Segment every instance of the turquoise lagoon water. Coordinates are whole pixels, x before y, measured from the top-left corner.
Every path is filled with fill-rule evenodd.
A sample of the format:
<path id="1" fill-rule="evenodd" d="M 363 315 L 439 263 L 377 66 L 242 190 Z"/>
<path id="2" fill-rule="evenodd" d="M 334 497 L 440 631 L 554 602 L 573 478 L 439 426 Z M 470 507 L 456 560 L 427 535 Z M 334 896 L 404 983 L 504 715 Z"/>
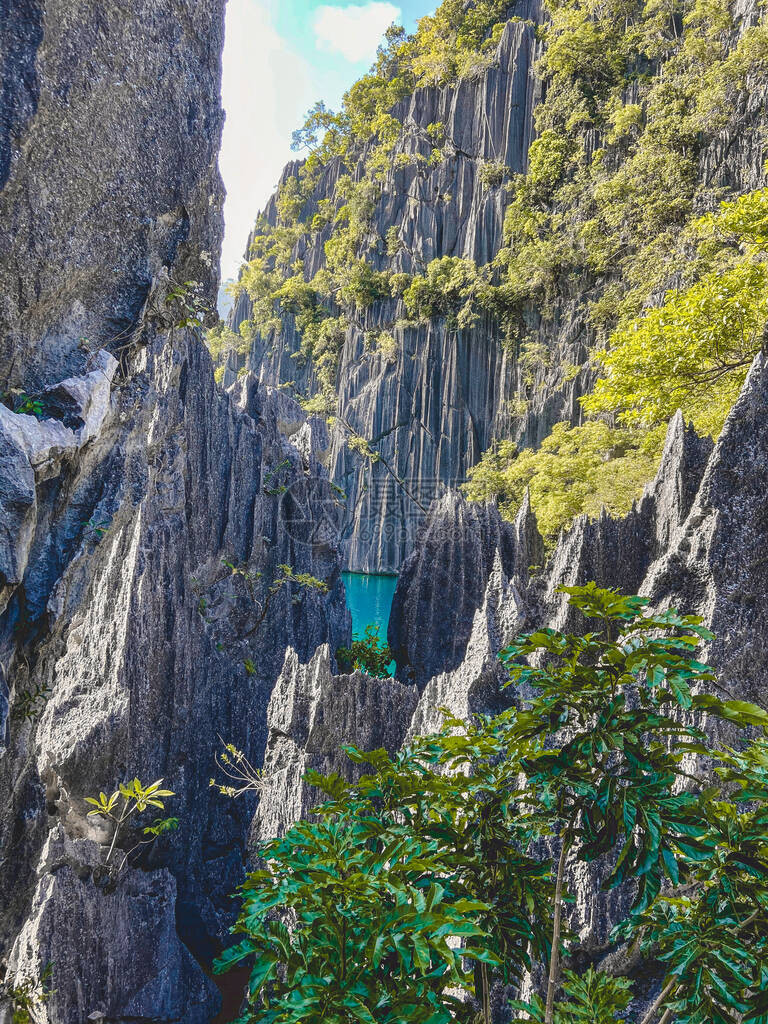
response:
<path id="1" fill-rule="evenodd" d="M 379 635 L 382 640 L 386 640 L 387 630 L 393 598 L 397 583 L 397 577 L 393 575 L 367 574 L 345 572 L 343 578 L 346 590 L 347 604 L 351 612 L 353 634 L 354 638 L 362 638 L 366 627 L 371 624 L 379 626 Z"/>

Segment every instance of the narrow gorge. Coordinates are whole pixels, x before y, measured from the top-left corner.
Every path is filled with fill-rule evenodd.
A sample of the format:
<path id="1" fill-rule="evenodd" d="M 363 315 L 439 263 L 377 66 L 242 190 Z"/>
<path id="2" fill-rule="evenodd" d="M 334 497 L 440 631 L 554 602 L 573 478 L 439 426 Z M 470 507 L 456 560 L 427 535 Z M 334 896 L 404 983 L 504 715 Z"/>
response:
<path id="1" fill-rule="evenodd" d="M 768 706 L 768 189 L 768 38 L 761 6 L 748 0 L 660 5 L 447 0 L 411 35 L 391 28 L 370 74 L 351 89 L 337 114 L 318 106 L 295 137 L 306 156 L 290 164 L 251 234 L 227 324 L 215 314 L 223 225 L 221 65 L 226 0 L 20 0 L 0 6 L 0 450 L 0 1024 L 202 1024 L 263 1019 L 243 1007 L 247 972 L 215 972 L 241 907 L 233 894 L 259 863 L 259 847 L 311 815 L 319 796 L 309 771 L 357 781 L 363 770 L 341 748 L 395 751 L 442 728 L 444 710 L 465 721 L 515 707 L 502 651 L 532 629 L 579 633 L 585 621 L 562 588 L 594 584 L 647 598 L 649 615 L 678 607 L 713 632 L 697 657 L 715 667 L 721 697 Z M 578 970 L 593 966 L 635 983 L 627 1019 L 643 1021 L 663 987 L 655 958 L 638 959 L 613 933 L 633 902 L 628 886 L 602 891 L 602 863 L 572 868 L 569 919 Z M 93 811 L 123 784 L 143 790 L 157 779 L 173 794 L 122 826 Z M 498 975 L 471 1012 L 499 1024 L 516 1019 L 508 1000 L 543 989 L 537 966 L 521 984 Z M 352 647 L 368 619 L 386 634 L 393 664 L 374 675 L 343 653 Z M 253 767 L 255 784 L 236 800 L 221 791 L 227 753 Z M 713 714 L 708 734 L 731 744 L 730 729 Z"/>

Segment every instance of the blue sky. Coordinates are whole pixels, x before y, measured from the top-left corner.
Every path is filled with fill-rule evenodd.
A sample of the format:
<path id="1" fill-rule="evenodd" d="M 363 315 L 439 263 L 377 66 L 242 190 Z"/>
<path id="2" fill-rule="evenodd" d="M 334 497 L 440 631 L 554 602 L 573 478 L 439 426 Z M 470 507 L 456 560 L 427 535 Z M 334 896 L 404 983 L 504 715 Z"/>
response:
<path id="1" fill-rule="evenodd" d="M 335 110 L 345 90 L 369 68 L 386 27 L 394 20 L 413 30 L 416 19 L 434 10 L 438 0 L 228 0 L 222 93 L 226 119 L 220 165 L 228 195 L 225 210 L 226 231 L 222 259 L 222 277 L 235 277 L 254 218 L 270 196 L 284 164 L 295 156 L 290 149 L 291 132 L 301 123 L 304 113 L 320 98 Z"/>

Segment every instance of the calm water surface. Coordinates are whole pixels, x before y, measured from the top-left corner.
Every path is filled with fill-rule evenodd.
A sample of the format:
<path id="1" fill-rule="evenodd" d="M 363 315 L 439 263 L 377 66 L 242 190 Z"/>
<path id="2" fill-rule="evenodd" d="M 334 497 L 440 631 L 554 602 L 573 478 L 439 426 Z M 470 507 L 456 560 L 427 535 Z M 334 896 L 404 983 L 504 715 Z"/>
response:
<path id="1" fill-rule="evenodd" d="M 397 577 L 393 575 L 382 575 L 351 573 L 347 572 L 343 574 L 348 606 L 351 613 L 354 638 L 362 638 L 367 624 L 379 625 L 379 636 L 386 641 L 387 630 L 393 598 L 397 583 Z"/>

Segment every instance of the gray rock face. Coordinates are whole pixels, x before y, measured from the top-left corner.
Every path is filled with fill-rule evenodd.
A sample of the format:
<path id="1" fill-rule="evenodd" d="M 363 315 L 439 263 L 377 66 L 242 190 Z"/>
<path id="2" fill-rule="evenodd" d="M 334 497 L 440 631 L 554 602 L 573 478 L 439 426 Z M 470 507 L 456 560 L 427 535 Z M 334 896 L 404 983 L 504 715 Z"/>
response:
<path id="1" fill-rule="evenodd" d="M 109 353 L 101 351 L 90 362 L 92 366 L 84 377 L 66 380 L 44 392 L 45 408 L 50 412 L 56 410 L 61 418 L 48 418 L 41 422 L 33 415 L 14 413 L 0 404 L 0 450 L 5 455 L 7 469 L 0 482 L 0 507 L 3 511 L 0 544 L 0 612 L 4 609 L 13 587 L 22 581 L 33 541 L 37 510 L 36 485 L 60 475 L 62 465 L 98 434 L 109 410 L 111 386 L 118 363 Z"/>
<path id="2" fill-rule="evenodd" d="M 415 549 L 403 567 L 393 601 L 388 638 L 398 665 L 398 675 L 422 687 L 436 674 L 456 668 L 463 660 L 476 613 L 485 600 L 488 582 L 497 559 L 504 574 L 522 573 L 527 579 L 529 566 L 541 563 L 543 545 L 527 500 L 514 524 L 503 522 L 494 503 L 479 504 L 467 502 L 458 492 L 451 492 L 435 503 Z"/>
<path id="3" fill-rule="evenodd" d="M 336 772 L 350 779 L 354 778 L 356 766 L 342 753 L 341 746 L 348 743 L 366 751 L 382 747 L 393 752 L 402 744 L 419 698 L 415 689 L 392 680 L 374 678 L 361 672 L 333 676 L 329 647 L 321 646 L 306 665 L 294 649 L 287 650 L 283 670 L 271 696 L 268 712 L 269 739 L 264 762 L 264 783 L 253 825 L 252 838 L 255 843 L 283 834 L 295 822 L 307 816 L 318 801 L 318 793 L 303 781 L 304 773 L 311 768 L 324 773 Z"/>
<path id="4" fill-rule="evenodd" d="M 179 280 L 201 280 L 212 302 L 221 224 L 222 187 L 216 167 L 222 120 L 219 96 L 220 58 L 223 36 L 223 0 L 171 0 L 159 5 L 153 0 L 138 0 L 129 7 L 113 0 L 95 5 L 85 0 L 15 0 L 3 4 L 0 89 L 0 379 L 31 394 L 64 377 L 81 375 L 89 350 L 119 349 L 134 328 L 152 282 L 162 267 L 175 267 Z"/>
<path id="5" fill-rule="evenodd" d="M 672 541 L 694 506 L 713 447 L 711 440 L 699 438 L 678 412 L 670 424 L 658 474 L 637 504 L 624 519 L 579 517 L 561 539 L 544 566 L 544 546 L 527 496 L 514 523 L 504 522 L 493 504 L 468 503 L 458 492 L 451 492 L 433 506 L 415 549 L 403 567 L 393 601 L 388 638 L 398 660 L 398 675 L 423 687 L 431 677 L 451 672 L 462 665 L 478 624 L 478 612 L 500 607 L 507 623 L 515 625 L 525 617 L 530 625 L 546 624 L 569 629 L 577 623 L 558 587 L 595 581 L 628 592 L 639 592 L 652 564 L 668 552 Z M 512 596 L 499 604 L 498 595 L 514 580 Z M 490 653 L 493 659 L 499 652 L 500 644 Z M 509 638 L 509 627 L 500 631 Z"/>
<path id="6" fill-rule="evenodd" d="M 2 934 L 8 943 L 24 918 L 35 852 L 51 822 L 61 821 L 70 836 L 95 838 L 83 799 L 101 790 L 109 792 L 125 777 L 164 778 L 176 794 L 168 810 L 184 823 L 178 839 L 150 851 L 146 866 L 163 865 L 177 879 L 176 920 L 181 939 L 201 962 L 208 964 L 223 940 L 233 911 L 230 895 L 242 876 L 251 808 L 246 801 L 233 807 L 207 786 L 221 735 L 259 762 L 267 740 L 266 707 L 289 643 L 307 659 L 319 644 L 330 640 L 333 651 L 350 637 L 337 552 L 331 543 L 306 538 L 287 520 L 290 492 L 273 485 L 275 473 L 288 485 L 323 472 L 306 447 L 303 455 L 279 431 L 286 406 L 246 377 L 229 396 L 216 390 L 209 357 L 195 337 L 158 338 L 144 353 L 129 383 L 118 391 L 100 436 L 92 440 L 39 504 L 37 526 L 23 580 L 11 596 L 5 619 L 4 651 L 15 705 L 41 683 L 46 693 L 31 722 L 13 721 L 2 786 L 11 810 L 0 828 L 0 844 L 18 872 L 2 874 Z M 283 580 L 283 565 L 326 581 L 328 595 Z M 76 1020 L 65 980 L 60 980 L 62 1023 Z M 109 943 L 91 951 L 94 972 L 104 972 Z M 39 899 L 59 891 L 45 886 Z M 19 646 L 18 622 L 27 641 Z"/>
<path id="7" fill-rule="evenodd" d="M 718 672 L 720 684 L 735 697 L 765 704 L 768 699 L 768 649 L 765 596 L 768 591 L 768 559 L 765 554 L 768 531 L 768 363 L 764 356 L 758 356 L 708 463 L 703 481 L 685 519 L 671 534 L 666 552 L 652 565 L 641 588 L 657 606 L 680 605 L 702 616 L 716 637 L 708 653 Z"/>
<path id="8" fill-rule="evenodd" d="M 230 803 L 209 787 L 219 735 L 260 761 L 267 743 L 267 704 L 290 644 L 304 660 L 326 642 L 333 651 L 351 637 L 331 516 L 316 523 L 301 496 L 322 482 L 329 441 L 325 424 L 306 420 L 297 404 L 246 375 L 224 393 L 214 385 L 211 361 L 197 332 L 159 324 L 156 308 L 167 281 L 196 279 L 213 296 L 221 230 L 221 186 L 216 167 L 221 121 L 219 85 L 223 0 L 101 5 L 24 0 L 2 18 L 3 104 L 0 123 L 0 366 L 3 389 L 21 388 L 42 403 L 41 419 L 0 405 L 0 908 L 0 973 L 33 981 L 49 960 L 55 965 L 49 1024 L 80 1024 L 94 1011 L 113 1021 L 204 1022 L 216 1014 L 221 997 L 205 975 L 237 910 L 230 896 L 244 875 L 253 802 Z M 174 793 L 165 810 L 181 821 L 180 832 L 134 854 L 117 881 L 102 870 L 110 826 L 88 815 L 85 798 L 136 776 L 146 783 L 161 777 Z M 124 850 L 135 844 L 145 820 L 118 840 Z"/>
<path id="9" fill-rule="evenodd" d="M 177 936 L 175 923 L 176 881 L 166 869 L 149 872 L 128 869 L 115 887 L 98 881 L 102 856 L 97 844 L 87 840 L 69 840 L 61 827 L 51 833 L 42 852 L 37 884 L 28 917 L 10 955 L 10 969 L 19 978 L 39 978 L 48 963 L 55 963 L 56 982 L 45 1010 L 50 1020 L 85 1021 L 97 1013 L 118 1024 L 158 1020 L 183 1021 L 187 1024 L 206 1024 L 215 1012 L 219 997 L 215 985 L 208 979 Z"/>

